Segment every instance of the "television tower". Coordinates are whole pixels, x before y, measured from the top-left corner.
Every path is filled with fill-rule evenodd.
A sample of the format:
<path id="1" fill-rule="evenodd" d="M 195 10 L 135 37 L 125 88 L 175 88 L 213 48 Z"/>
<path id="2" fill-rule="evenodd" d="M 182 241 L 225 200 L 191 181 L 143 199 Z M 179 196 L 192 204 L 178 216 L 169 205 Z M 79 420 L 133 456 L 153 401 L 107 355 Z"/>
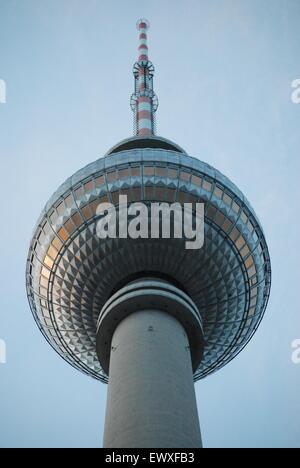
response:
<path id="1" fill-rule="evenodd" d="M 271 276 L 270 257 L 262 228 L 250 203 L 235 185 L 216 169 L 187 153 L 175 143 L 155 135 L 155 113 L 159 104 L 153 89 L 154 68 L 148 57 L 147 34 L 149 23 L 142 19 L 137 24 L 139 32 L 139 55 L 134 67 L 134 93 L 131 99 L 131 107 L 134 113 L 135 135 L 117 144 L 106 155 L 75 173 L 50 198 L 39 219 L 30 245 L 26 274 L 27 292 L 33 315 L 42 333 L 53 348 L 72 366 L 90 376 L 108 384 L 108 392 L 104 446 L 110 448 L 192 448 L 202 446 L 194 386 L 194 382 L 218 370 L 232 360 L 250 340 L 264 315 L 270 292 Z M 98 238 L 96 227 L 99 218 L 97 208 L 101 202 L 112 202 L 118 210 L 119 195 L 127 195 L 129 203 L 141 201 L 149 206 L 153 202 L 205 203 L 205 244 L 200 250 L 186 250 L 185 239 L 144 238 Z"/>

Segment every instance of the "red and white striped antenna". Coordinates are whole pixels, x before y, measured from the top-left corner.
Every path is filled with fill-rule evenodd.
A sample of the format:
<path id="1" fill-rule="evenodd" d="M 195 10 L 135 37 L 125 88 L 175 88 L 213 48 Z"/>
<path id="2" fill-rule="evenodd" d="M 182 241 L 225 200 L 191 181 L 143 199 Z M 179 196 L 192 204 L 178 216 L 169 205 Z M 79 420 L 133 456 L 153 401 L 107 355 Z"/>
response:
<path id="1" fill-rule="evenodd" d="M 153 88 L 154 65 L 149 60 L 148 56 L 147 31 L 150 27 L 149 22 L 145 19 L 140 19 L 137 23 L 137 27 L 139 34 L 138 61 L 134 64 L 133 71 L 135 81 L 134 88 L 134 92 L 131 98 L 131 107 L 134 114 L 134 133 L 138 136 L 147 136 L 155 134 L 155 113 L 158 107 L 158 100 Z"/>

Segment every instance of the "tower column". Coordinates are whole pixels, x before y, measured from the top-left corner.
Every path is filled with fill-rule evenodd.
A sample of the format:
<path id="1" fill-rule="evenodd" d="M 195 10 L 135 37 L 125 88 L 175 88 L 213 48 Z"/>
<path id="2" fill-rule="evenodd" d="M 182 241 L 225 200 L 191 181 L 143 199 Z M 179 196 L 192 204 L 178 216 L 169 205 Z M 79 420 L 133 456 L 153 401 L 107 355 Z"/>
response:
<path id="1" fill-rule="evenodd" d="M 190 351 L 187 335 L 182 325 L 173 317 L 167 313 L 155 310 L 143 310 L 132 314 L 125 318 L 118 326 L 113 336 L 109 373 L 108 393 L 104 439 L 104 447 L 109 448 L 189 448 L 201 446 L 201 439 L 195 395 Z"/>
<path id="2" fill-rule="evenodd" d="M 201 320 L 198 312 L 190 298 L 177 288 L 167 283 L 155 280 L 141 280 L 125 287 L 109 300 L 100 313 L 98 332 L 98 356 L 104 369 L 108 367 L 109 381 L 104 440 L 104 448 L 194 448 L 202 446 L 193 379 L 193 372 L 198 366 L 201 359 L 203 338 Z"/>

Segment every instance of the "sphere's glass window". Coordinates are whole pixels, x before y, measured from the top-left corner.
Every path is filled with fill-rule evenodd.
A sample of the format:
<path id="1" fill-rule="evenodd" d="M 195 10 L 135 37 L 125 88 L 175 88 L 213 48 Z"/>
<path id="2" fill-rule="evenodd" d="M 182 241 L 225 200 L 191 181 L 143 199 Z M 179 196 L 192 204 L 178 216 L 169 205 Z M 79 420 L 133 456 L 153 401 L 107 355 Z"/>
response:
<path id="1" fill-rule="evenodd" d="M 215 215 L 217 211 L 217 210 L 213 205 L 209 205 L 207 209 L 207 216 L 212 220 L 213 220 Z"/>
<path id="2" fill-rule="evenodd" d="M 191 177 L 191 174 L 185 171 L 181 171 L 180 174 L 180 179 L 185 182 L 189 182 Z"/>
<path id="3" fill-rule="evenodd" d="M 203 189 L 209 192 L 211 192 L 212 188 L 212 183 L 206 180 L 204 180 L 203 185 Z"/>
<path id="4" fill-rule="evenodd" d="M 68 208 L 72 207 L 73 203 L 73 198 L 71 194 L 67 196 L 64 201 L 65 201 L 65 203 Z"/>
<path id="5" fill-rule="evenodd" d="M 233 228 L 233 223 L 227 218 L 226 218 L 224 223 L 223 226 L 223 230 L 228 233 L 230 230 L 231 232 L 232 226 Z"/>
<path id="6" fill-rule="evenodd" d="M 92 213 L 91 213 L 89 205 L 87 205 L 82 208 L 82 212 L 86 220 L 87 218 L 87 220 L 90 219 L 92 217 Z"/>
<path id="7" fill-rule="evenodd" d="M 191 180 L 192 184 L 199 186 L 201 186 L 202 180 L 199 176 L 193 175 L 192 176 Z"/>
<path id="8" fill-rule="evenodd" d="M 214 195 L 218 198 L 221 199 L 223 194 L 223 191 L 217 186 L 216 186 L 214 191 Z"/>
<path id="9" fill-rule="evenodd" d="M 52 241 L 52 244 L 54 248 L 58 251 L 60 250 L 63 244 L 61 242 L 56 236 Z"/>
<path id="10" fill-rule="evenodd" d="M 219 211 L 217 211 L 215 219 L 215 222 L 221 227 L 223 224 L 225 220 L 225 216 Z"/>
<path id="11" fill-rule="evenodd" d="M 83 221 L 79 213 L 78 212 L 76 213 L 72 216 L 72 220 L 74 224 L 76 227 L 80 227 L 83 223 Z"/>
<path id="12" fill-rule="evenodd" d="M 177 169 L 169 168 L 168 169 L 168 177 L 172 179 L 176 179 L 177 177 L 177 173 L 178 175 Z"/>
<path id="13" fill-rule="evenodd" d="M 247 225 L 248 218 L 247 214 L 243 211 L 241 215 L 241 218 L 245 225 L 246 223 Z"/>
<path id="14" fill-rule="evenodd" d="M 47 255 L 44 260 L 44 264 L 51 269 L 54 263 L 54 261 Z"/>
<path id="15" fill-rule="evenodd" d="M 107 175 L 107 181 L 110 183 L 114 182 L 117 178 L 117 174 L 115 170 L 114 172 L 109 172 Z"/>
<path id="16" fill-rule="evenodd" d="M 252 266 L 254 262 L 253 261 L 253 257 L 251 256 L 246 260 L 245 264 L 247 269 L 251 267 Z"/>
<path id="17" fill-rule="evenodd" d="M 249 270 L 248 268 L 248 274 L 249 278 L 250 278 L 256 274 L 256 269 L 254 264 Z"/>
<path id="18" fill-rule="evenodd" d="M 85 192 L 89 192 L 93 191 L 94 187 L 94 183 L 93 180 L 92 180 L 88 181 L 88 182 L 84 184 L 84 188 Z"/>
<path id="19" fill-rule="evenodd" d="M 120 169 L 118 173 L 118 177 L 121 179 L 128 178 L 129 176 L 129 169 L 127 168 L 123 169 Z"/>
<path id="20" fill-rule="evenodd" d="M 245 244 L 245 240 L 242 235 L 236 240 L 235 244 L 238 250 L 242 250 L 241 249 Z"/>
<path id="21" fill-rule="evenodd" d="M 154 167 L 152 166 L 145 166 L 144 169 L 144 175 L 149 177 L 154 176 Z"/>
<path id="22" fill-rule="evenodd" d="M 232 207 L 234 212 L 235 211 L 237 213 L 239 213 L 240 209 L 240 207 L 234 200 Z"/>
<path id="23" fill-rule="evenodd" d="M 56 208 L 59 216 L 62 216 L 64 214 L 64 210 L 65 210 L 63 202 L 61 202 Z"/>
<path id="24" fill-rule="evenodd" d="M 131 170 L 131 176 L 134 177 L 140 177 L 140 172 L 141 174 L 140 167 L 132 167 Z"/>
<path id="25" fill-rule="evenodd" d="M 84 191 L 82 186 L 81 186 L 76 189 L 75 190 L 75 198 L 78 200 L 82 199 L 82 198 L 84 195 Z"/>
<path id="26" fill-rule="evenodd" d="M 251 222 L 250 219 L 247 224 L 247 227 L 251 234 L 252 232 L 253 234 L 254 228 L 254 227 Z"/>
<path id="27" fill-rule="evenodd" d="M 157 177 L 167 177 L 167 168 L 165 167 L 156 167 L 155 169 L 155 173 Z"/>
<path id="28" fill-rule="evenodd" d="M 100 176 L 95 179 L 95 186 L 98 187 L 103 186 L 105 184 L 105 180 L 103 175 Z"/>
<path id="29" fill-rule="evenodd" d="M 58 232 L 59 237 L 65 241 L 67 240 L 69 236 L 68 235 L 68 234 L 64 228 L 63 226 Z"/>
<path id="30" fill-rule="evenodd" d="M 239 237 L 240 233 L 237 228 L 234 228 L 230 234 L 230 238 L 231 238 L 234 243 L 238 237 Z"/>
<path id="31" fill-rule="evenodd" d="M 247 244 L 241 251 L 240 253 L 241 253 L 242 258 L 245 258 L 250 252 L 250 250 Z"/>
<path id="32" fill-rule="evenodd" d="M 223 198 L 224 203 L 229 206 L 231 206 L 232 200 L 232 198 L 226 193 L 224 193 Z"/>

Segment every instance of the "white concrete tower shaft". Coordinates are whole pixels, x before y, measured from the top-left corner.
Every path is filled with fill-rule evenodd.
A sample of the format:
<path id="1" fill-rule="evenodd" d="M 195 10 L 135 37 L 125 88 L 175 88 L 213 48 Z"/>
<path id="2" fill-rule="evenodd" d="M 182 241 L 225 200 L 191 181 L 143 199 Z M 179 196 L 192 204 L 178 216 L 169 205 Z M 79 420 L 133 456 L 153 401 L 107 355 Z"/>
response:
<path id="1" fill-rule="evenodd" d="M 155 280 L 141 280 L 130 284 L 116 293 L 106 304 L 101 312 L 99 320 L 97 344 L 98 355 L 102 366 L 109 373 L 108 394 L 105 427 L 104 448 L 196 448 L 202 446 L 193 379 L 193 372 L 201 360 L 203 337 L 201 319 L 195 304 L 178 288 L 163 281 Z"/>

